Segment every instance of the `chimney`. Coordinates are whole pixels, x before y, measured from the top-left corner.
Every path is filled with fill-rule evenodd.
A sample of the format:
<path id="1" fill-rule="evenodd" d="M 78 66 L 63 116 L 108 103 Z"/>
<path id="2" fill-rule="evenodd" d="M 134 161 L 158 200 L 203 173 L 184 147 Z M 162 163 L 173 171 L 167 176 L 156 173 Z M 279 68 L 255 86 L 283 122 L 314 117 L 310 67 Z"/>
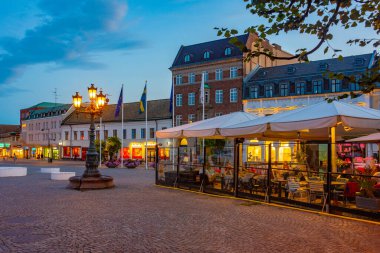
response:
<path id="1" fill-rule="evenodd" d="M 276 49 L 281 50 L 282 49 L 281 46 L 275 43 L 273 43 L 273 47 Z"/>

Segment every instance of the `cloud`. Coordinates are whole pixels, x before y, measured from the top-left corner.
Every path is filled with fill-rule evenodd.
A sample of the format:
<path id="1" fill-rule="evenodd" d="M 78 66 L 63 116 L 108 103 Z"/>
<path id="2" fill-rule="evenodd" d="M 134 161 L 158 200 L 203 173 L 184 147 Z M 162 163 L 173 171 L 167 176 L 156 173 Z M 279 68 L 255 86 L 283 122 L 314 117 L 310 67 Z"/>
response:
<path id="1" fill-rule="evenodd" d="M 123 24 L 124 18 L 127 12 L 127 4 L 121 0 L 57 0 L 53 1 L 49 0 L 40 0 L 38 5 L 42 22 L 37 26 L 32 29 L 27 30 L 21 39 L 9 37 L 0 37 L 0 83 L 3 84 L 10 81 L 19 74 L 29 65 L 44 63 L 56 63 L 57 69 L 66 67 L 73 68 L 91 69 L 103 67 L 104 66 L 100 63 L 90 61 L 90 55 L 95 52 L 102 52 L 116 50 L 123 50 L 141 46 L 140 42 L 125 38 L 127 33 Z"/>
<path id="2" fill-rule="evenodd" d="M 32 90 L 24 89 L 16 87 L 8 86 L 8 85 L 6 86 L 0 86 L 0 98 L 3 98 L 11 96 L 15 94 L 22 93 L 30 92 Z"/>

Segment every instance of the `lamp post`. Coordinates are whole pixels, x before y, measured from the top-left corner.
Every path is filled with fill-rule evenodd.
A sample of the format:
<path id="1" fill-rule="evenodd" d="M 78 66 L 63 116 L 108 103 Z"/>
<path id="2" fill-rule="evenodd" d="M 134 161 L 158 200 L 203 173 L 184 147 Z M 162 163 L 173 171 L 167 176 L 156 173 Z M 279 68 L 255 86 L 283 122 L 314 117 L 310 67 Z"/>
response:
<path id="1" fill-rule="evenodd" d="M 47 132 L 48 147 L 49 151 L 48 159 L 48 163 L 52 163 L 52 159 L 53 161 L 52 156 L 53 158 L 52 153 L 52 148 L 50 144 L 50 130 L 49 128 L 47 129 L 41 129 L 41 131 L 43 131 L 47 130 L 48 134 Z"/>
<path id="2" fill-rule="evenodd" d="M 88 89 L 88 93 L 90 101 L 89 105 L 82 105 L 82 95 L 81 97 L 77 91 L 73 97 L 73 104 L 76 109 L 77 113 L 90 114 L 90 120 L 89 145 L 86 157 L 86 168 L 82 176 L 76 176 L 69 179 L 70 183 L 68 187 L 74 189 L 82 190 L 101 189 L 110 188 L 114 187 L 113 178 L 109 176 L 101 175 L 98 169 L 99 163 L 99 156 L 96 150 L 95 145 L 95 116 L 101 116 L 102 112 L 104 108 L 107 104 L 108 100 L 101 90 L 97 95 L 97 88 L 92 84 Z"/>

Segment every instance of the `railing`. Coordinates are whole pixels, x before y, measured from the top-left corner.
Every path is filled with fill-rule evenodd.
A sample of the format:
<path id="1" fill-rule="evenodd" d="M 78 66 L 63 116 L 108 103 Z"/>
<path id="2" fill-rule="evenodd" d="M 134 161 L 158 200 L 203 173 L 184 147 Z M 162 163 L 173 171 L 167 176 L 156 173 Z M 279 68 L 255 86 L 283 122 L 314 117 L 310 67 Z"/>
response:
<path id="1" fill-rule="evenodd" d="M 326 143 L 303 144 L 297 143 L 267 143 L 263 144 L 255 143 L 246 144 L 236 141 L 234 146 L 220 148 L 214 147 L 188 147 L 170 148 L 170 157 L 163 159 L 157 157 L 156 168 L 156 184 L 221 195 L 233 195 L 237 197 L 276 203 L 344 215 L 355 215 L 364 216 L 373 219 L 380 220 L 380 190 L 373 189 L 376 198 L 368 199 L 357 196 L 365 182 L 372 184 L 380 183 L 380 176 L 373 175 L 379 168 L 377 164 L 369 162 L 364 168 L 357 164 L 351 163 L 348 158 L 346 163 L 334 162 L 329 154 L 330 146 Z"/>

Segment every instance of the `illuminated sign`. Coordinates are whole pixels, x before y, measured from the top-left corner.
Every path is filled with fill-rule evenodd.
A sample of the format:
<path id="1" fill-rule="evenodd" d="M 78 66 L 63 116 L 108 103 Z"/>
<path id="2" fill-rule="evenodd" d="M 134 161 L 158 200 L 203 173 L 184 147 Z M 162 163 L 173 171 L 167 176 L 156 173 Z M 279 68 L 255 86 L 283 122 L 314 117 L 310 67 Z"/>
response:
<path id="1" fill-rule="evenodd" d="M 10 143 L 5 143 L 5 147 L 9 148 L 10 147 Z"/>
<path id="2" fill-rule="evenodd" d="M 4 148 L 4 143 L 0 143 L 0 148 Z"/>

